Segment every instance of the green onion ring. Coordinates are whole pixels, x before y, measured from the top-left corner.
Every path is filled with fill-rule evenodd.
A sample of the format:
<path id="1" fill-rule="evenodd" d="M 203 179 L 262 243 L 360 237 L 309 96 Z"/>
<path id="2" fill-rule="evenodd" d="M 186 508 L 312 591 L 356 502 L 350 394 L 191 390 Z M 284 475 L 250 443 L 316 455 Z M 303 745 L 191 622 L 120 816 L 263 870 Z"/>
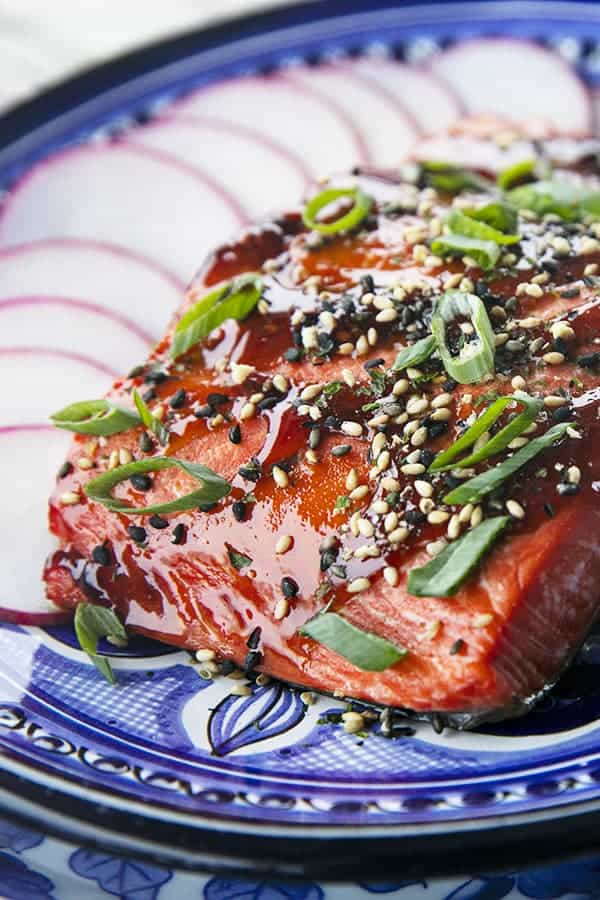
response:
<path id="1" fill-rule="evenodd" d="M 326 234 L 333 234 L 354 229 L 364 220 L 369 213 L 373 205 L 373 198 L 365 193 L 359 188 L 329 188 L 319 193 L 308 202 L 303 212 L 303 221 L 307 228 Z M 339 218 L 332 222 L 322 222 L 317 219 L 317 214 L 331 203 L 343 197 L 353 198 L 354 203 L 351 209 Z"/>
<path id="2" fill-rule="evenodd" d="M 456 381 L 463 384 L 473 383 L 494 372 L 495 352 L 495 336 L 484 305 L 480 298 L 473 294 L 453 290 L 447 292 L 439 298 L 434 309 L 431 325 L 431 330 L 436 339 L 438 349 L 447 373 Z M 459 316 L 468 317 L 473 324 L 478 340 L 469 342 L 463 346 L 457 356 L 452 355 L 446 342 L 446 326 Z"/>

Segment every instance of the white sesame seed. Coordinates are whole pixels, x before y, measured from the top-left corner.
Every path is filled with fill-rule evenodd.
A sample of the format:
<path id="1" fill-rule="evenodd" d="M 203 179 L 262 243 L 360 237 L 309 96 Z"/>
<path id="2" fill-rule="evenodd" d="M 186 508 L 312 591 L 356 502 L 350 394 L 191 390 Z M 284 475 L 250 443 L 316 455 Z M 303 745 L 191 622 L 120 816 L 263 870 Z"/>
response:
<path id="1" fill-rule="evenodd" d="M 350 492 L 349 496 L 351 500 L 359 500 L 364 498 L 368 494 L 369 490 L 368 486 L 364 484 L 359 485 Z"/>
<path id="2" fill-rule="evenodd" d="M 581 241 L 580 248 L 580 252 L 585 255 L 598 252 L 600 249 L 600 243 L 597 239 L 584 236 Z"/>
<path id="3" fill-rule="evenodd" d="M 118 450 L 112 450 L 109 456 L 108 464 L 107 466 L 108 470 L 114 470 L 119 464 L 119 457 Z"/>
<path id="4" fill-rule="evenodd" d="M 306 451 L 305 456 L 306 461 L 311 465 L 314 465 L 318 463 L 318 457 L 314 449 L 310 449 Z"/>
<path id="5" fill-rule="evenodd" d="M 307 404 L 300 404 L 297 409 L 298 415 L 308 415 L 310 412 L 310 406 Z"/>
<path id="6" fill-rule="evenodd" d="M 342 377 L 345 383 L 348 387 L 353 388 L 356 382 L 355 374 L 349 369 L 345 368 L 342 371 Z"/>
<path id="7" fill-rule="evenodd" d="M 489 613 L 479 614 L 473 617 L 473 626 L 476 628 L 484 628 L 491 624 L 493 620 L 493 614 Z"/>
<path id="8" fill-rule="evenodd" d="M 509 339 L 509 335 L 505 332 L 496 333 L 494 342 L 496 347 L 500 347 L 507 343 Z"/>
<path id="9" fill-rule="evenodd" d="M 312 384 L 314 385 L 309 385 L 302 390 L 300 394 L 300 399 L 303 401 L 310 401 L 314 399 L 321 393 L 322 389 L 322 384 Z"/>
<path id="10" fill-rule="evenodd" d="M 423 376 L 423 373 L 421 369 L 414 367 L 407 367 L 406 372 L 407 377 L 411 380 L 415 380 Z"/>
<path id="11" fill-rule="evenodd" d="M 572 427 L 568 427 L 566 430 L 566 434 L 573 439 L 577 439 L 581 441 L 582 437 L 581 433 L 576 430 L 576 429 Z"/>
<path id="12" fill-rule="evenodd" d="M 442 624 L 440 620 L 435 620 L 429 624 L 423 633 L 418 640 L 433 640 L 438 634 L 441 628 Z"/>
<path id="13" fill-rule="evenodd" d="M 327 333 L 333 332 L 335 328 L 337 323 L 335 318 L 330 311 L 324 309 L 319 315 L 319 325 L 321 329 Z"/>
<path id="14" fill-rule="evenodd" d="M 462 273 L 455 273 L 447 278 L 444 284 L 445 289 L 449 290 L 458 287 L 462 279 Z"/>
<path id="15" fill-rule="evenodd" d="M 565 360 L 565 356 L 561 353 L 556 351 L 552 351 L 543 355 L 542 360 L 548 365 L 558 365 L 562 364 Z"/>
<path id="16" fill-rule="evenodd" d="M 428 515 L 427 519 L 430 524 L 442 524 L 446 522 L 450 518 L 450 514 L 448 512 L 441 510 L 432 510 Z"/>
<path id="17" fill-rule="evenodd" d="M 348 712 L 341 715 L 344 731 L 349 734 L 355 734 L 363 731 L 365 724 L 364 716 L 356 712 Z"/>
<path id="18" fill-rule="evenodd" d="M 570 252 L 570 246 L 568 241 L 563 237 L 556 237 L 551 240 L 551 245 L 556 253 L 560 255 L 568 255 Z"/>
<path id="19" fill-rule="evenodd" d="M 341 355 L 348 356 L 352 354 L 354 350 L 354 345 L 350 342 L 344 342 L 338 347 L 338 351 Z"/>
<path id="20" fill-rule="evenodd" d="M 314 705 L 317 701 L 317 696 L 312 692 L 308 691 L 300 692 L 300 699 L 302 703 L 308 706 Z"/>
<path id="21" fill-rule="evenodd" d="M 427 410 L 429 405 L 427 398 L 413 397 L 408 400 L 406 406 L 406 412 L 410 415 L 416 416 L 421 414 Z"/>
<path id="22" fill-rule="evenodd" d="M 383 575 L 385 580 L 389 585 L 393 587 L 397 586 L 399 579 L 399 574 L 397 568 L 394 566 L 386 566 L 383 571 Z"/>
<path id="23" fill-rule="evenodd" d="M 305 315 L 303 311 L 298 309 L 293 312 L 290 319 L 292 326 L 296 327 L 301 324 L 305 319 Z"/>
<path id="24" fill-rule="evenodd" d="M 470 520 L 470 524 L 473 528 L 480 524 L 483 518 L 483 511 L 481 506 L 475 506 L 471 515 Z"/>
<path id="25" fill-rule="evenodd" d="M 536 317 L 526 317 L 528 318 L 521 319 L 519 323 L 520 327 L 527 329 L 530 329 L 538 327 L 542 324 L 542 320 Z"/>
<path id="26" fill-rule="evenodd" d="M 319 421 L 322 417 L 322 413 L 320 409 L 316 406 L 312 406 L 309 411 L 309 415 L 312 421 Z"/>
<path id="27" fill-rule="evenodd" d="M 584 276 L 593 276 L 597 274 L 599 267 L 597 263 L 590 263 L 585 266 L 583 273 Z"/>
<path id="28" fill-rule="evenodd" d="M 434 411 L 431 415 L 431 420 L 436 421 L 445 422 L 450 420 L 452 416 L 451 410 L 447 408 L 441 408 Z"/>
<path id="29" fill-rule="evenodd" d="M 513 517 L 517 519 L 523 519 L 525 515 L 525 511 L 523 507 L 518 502 L 513 499 L 506 500 L 506 508 L 509 514 Z"/>
<path id="30" fill-rule="evenodd" d="M 126 465 L 132 462 L 132 454 L 128 449 L 124 448 L 120 448 L 118 452 L 119 456 L 119 465 Z"/>
<path id="31" fill-rule="evenodd" d="M 402 395 L 406 393 L 409 389 L 410 385 L 408 379 L 402 378 L 396 381 L 392 389 L 392 394 L 397 397 Z"/>
<path id="32" fill-rule="evenodd" d="M 568 468 L 567 473 L 567 479 L 569 483 L 574 484 L 579 484 L 581 480 L 581 471 L 577 465 L 573 465 Z"/>
<path id="33" fill-rule="evenodd" d="M 548 395 L 543 399 L 544 406 L 550 409 L 560 408 L 568 403 L 567 399 L 559 395 Z"/>
<path id="34" fill-rule="evenodd" d="M 467 293 L 472 293 L 474 289 L 474 285 L 472 280 L 468 277 L 464 277 L 459 284 L 460 290 Z"/>
<path id="35" fill-rule="evenodd" d="M 371 292 L 367 292 L 362 295 L 361 299 L 361 303 L 368 306 L 373 304 L 374 298 L 375 300 L 375 295 Z"/>
<path id="36" fill-rule="evenodd" d="M 276 465 L 272 469 L 272 474 L 275 482 L 278 487 L 282 488 L 286 488 L 289 484 L 289 480 L 288 475 L 285 470 L 280 467 Z"/>
<path id="37" fill-rule="evenodd" d="M 289 609 L 289 600 L 285 597 L 279 599 L 276 604 L 274 611 L 274 619 L 278 621 L 282 620 L 288 615 Z"/>
<path id="38" fill-rule="evenodd" d="M 399 491 L 401 486 L 399 481 L 395 478 L 391 476 L 386 476 L 382 479 L 381 484 L 382 488 L 387 491 Z"/>
<path id="39" fill-rule="evenodd" d="M 78 468 L 82 470 L 90 470 L 93 466 L 93 461 L 87 457 L 80 457 L 77 462 Z"/>
<path id="40" fill-rule="evenodd" d="M 363 518 L 359 518 L 358 523 L 359 534 L 363 536 L 368 538 L 373 536 L 375 530 L 373 524 L 368 520 Z"/>
<path id="41" fill-rule="evenodd" d="M 408 536 L 409 532 L 408 528 L 404 526 L 401 526 L 388 533 L 388 539 L 392 544 L 404 542 Z"/>
<path id="42" fill-rule="evenodd" d="M 358 476 L 357 472 L 355 468 L 351 468 L 346 477 L 345 481 L 345 485 L 346 489 L 350 491 L 355 489 L 359 485 Z"/>
<path id="43" fill-rule="evenodd" d="M 376 466 L 379 471 L 385 471 L 389 467 L 391 460 L 390 452 L 387 450 L 383 450 L 378 456 L 376 462 Z"/>
<path id="44" fill-rule="evenodd" d="M 345 435 L 357 437 L 362 435 L 363 429 L 360 423 L 349 421 L 344 421 L 341 425 L 341 430 Z"/>
<path id="45" fill-rule="evenodd" d="M 438 395 L 432 399 L 431 403 L 431 407 L 436 410 L 442 408 L 448 407 L 452 401 L 452 394 L 444 392 Z"/>
<path id="46" fill-rule="evenodd" d="M 434 557 L 444 550 L 447 545 L 446 541 L 444 538 L 431 542 L 426 545 L 426 551 L 430 557 Z"/>
<path id="47" fill-rule="evenodd" d="M 432 498 L 421 498 L 419 502 L 419 508 L 421 512 L 425 515 L 427 515 L 435 509 L 435 504 Z"/>
<path id="48" fill-rule="evenodd" d="M 527 437 L 519 436 L 510 441 L 506 448 L 512 450 L 516 450 L 521 448 L 530 442 Z"/>
<path id="49" fill-rule="evenodd" d="M 370 327 L 367 332 L 367 341 L 370 346 L 376 346 L 378 339 L 378 333 L 374 327 Z"/>
<path id="50" fill-rule="evenodd" d="M 270 307 L 269 303 L 262 297 L 257 304 L 257 310 L 261 315 L 265 315 L 269 313 Z"/>
<path id="51" fill-rule="evenodd" d="M 381 433 L 377 433 L 374 438 L 371 445 L 372 455 L 376 458 L 382 450 L 386 447 L 387 441 L 385 434 Z"/>
<path id="52" fill-rule="evenodd" d="M 447 532 L 447 536 L 450 540 L 454 540 L 458 538 L 460 534 L 461 530 L 461 525 L 458 514 L 453 514 L 448 523 Z"/>
<path id="53" fill-rule="evenodd" d="M 536 284 L 527 284 L 524 293 L 529 296 L 536 298 L 542 297 L 544 292 L 540 285 Z"/>
<path id="54" fill-rule="evenodd" d="M 392 510 L 386 516 L 384 520 L 384 529 L 386 533 L 393 532 L 396 528 L 398 524 L 398 516 L 396 512 Z"/>
<path id="55" fill-rule="evenodd" d="M 362 356 L 368 353 L 369 347 L 369 343 L 365 335 L 361 335 L 357 340 L 355 346 L 356 352 L 358 356 Z"/>
<path id="56" fill-rule="evenodd" d="M 199 648 L 195 653 L 195 657 L 198 662 L 206 662 L 214 660 L 216 656 L 216 654 L 214 650 L 207 648 Z"/>
<path id="57" fill-rule="evenodd" d="M 354 552 L 354 557 L 360 559 L 364 559 L 368 557 L 372 557 L 374 558 L 380 556 L 380 551 L 376 544 L 364 544 L 357 548 Z"/>
<path id="58" fill-rule="evenodd" d="M 560 321 L 553 323 L 550 327 L 550 331 L 554 339 L 573 340 L 576 336 L 573 328 L 564 321 Z"/>
<path id="59" fill-rule="evenodd" d="M 388 423 L 390 417 L 386 414 L 382 414 L 375 416 L 366 423 L 371 427 L 374 428 Z"/>
<path id="60" fill-rule="evenodd" d="M 380 295 L 375 297 L 373 301 L 373 306 L 380 311 L 388 309 L 393 309 L 393 303 L 390 298 Z"/>
<path id="61" fill-rule="evenodd" d="M 374 513 L 378 515 L 386 515 L 389 510 L 389 505 L 386 501 L 382 500 L 378 500 L 373 503 L 371 507 Z"/>
<path id="62" fill-rule="evenodd" d="M 305 349 L 317 349 L 319 345 L 318 342 L 318 330 L 316 326 L 312 325 L 313 326 L 302 326 L 301 333 L 302 344 Z"/>
<path id="63" fill-rule="evenodd" d="M 511 381 L 511 385 L 514 390 L 522 390 L 526 388 L 526 382 L 524 378 L 520 375 L 515 375 Z"/>
<path id="64" fill-rule="evenodd" d="M 249 377 L 252 374 L 256 371 L 254 366 L 250 365 L 231 363 L 231 375 L 233 383 L 239 385 L 243 384 Z"/>
<path id="65" fill-rule="evenodd" d="M 417 447 L 422 446 L 426 442 L 428 434 L 427 433 L 427 429 L 425 426 L 421 426 L 414 432 L 410 440 L 411 446 Z"/>
<path id="66" fill-rule="evenodd" d="M 288 535 L 283 535 L 278 538 L 275 547 L 275 553 L 279 555 L 285 554 L 292 547 L 293 541 L 292 536 Z"/>
<path id="67" fill-rule="evenodd" d="M 250 696 L 252 693 L 251 685 L 239 683 L 234 685 L 229 692 L 231 695 L 240 696 Z"/>
<path id="68" fill-rule="evenodd" d="M 426 467 L 420 463 L 409 463 L 402 465 L 400 470 L 402 474 L 409 475 L 417 475 L 422 474 L 426 471 Z"/>
<path id="69" fill-rule="evenodd" d="M 420 496 L 426 498 L 430 498 L 433 493 L 433 489 L 432 485 L 428 482 L 423 480 L 416 480 L 414 483 L 415 489 Z"/>
<path id="70" fill-rule="evenodd" d="M 382 310 L 376 315 L 375 321 L 381 323 L 388 323 L 397 320 L 398 314 L 395 309 L 391 308 Z"/>
<path id="71" fill-rule="evenodd" d="M 541 272 L 530 279 L 530 282 L 534 284 L 541 284 L 539 285 L 546 284 L 550 280 L 548 272 Z"/>
<path id="72" fill-rule="evenodd" d="M 364 577 L 359 577 L 349 582 L 347 589 L 348 593 L 354 594 L 362 592 L 370 588 L 370 582 L 368 578 Z"/>
<path id="73" fill-rule="evenodd" d="M 81 501 L 81 497 L 79 493 L 72 491 L 68 491 L 61 494 L 59 499 L 61 504 L 66 506 L 69 505 L 75 505 Z"/>

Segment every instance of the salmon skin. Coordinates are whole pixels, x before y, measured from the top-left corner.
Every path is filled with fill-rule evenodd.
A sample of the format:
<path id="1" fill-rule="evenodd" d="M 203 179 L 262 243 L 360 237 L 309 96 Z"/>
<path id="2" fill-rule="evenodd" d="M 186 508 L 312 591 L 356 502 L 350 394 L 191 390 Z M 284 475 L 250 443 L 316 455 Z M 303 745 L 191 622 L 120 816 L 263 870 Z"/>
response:
<path id="1" fill-rule="evenodd" d="M 558 678 L 597 616 L 600 598 L 600 436 L 598 362 L 600 358 L 599 231 L 592 221 L 522 211 L 518 218 L 519 242 L 503 246 L 492 270 L 466 254 L 452 257 L 432 250 L 451 209 L 499 202 L 492 177 L 511 163 L 511 138 L 494 128 L 482 135 L 470 129 L 447 139 L 485 162 L 457 193 L 433 186 L 426 167 L 413 163 L 398 173 L 360 172 L 332 179 L 326 187 L 358 186 L 374 202 L 367 216 L 347 232 L 328 234 L 306 227 L 298 210 L 254 228 L 212 255 L 187 292 L 182 307 L 149 359 L 113 385 L 108 398 L 132 410 L 134 387 L 169 432 L 166 447 L 140 425 L 104 438 L 76 434 L 50 501 L 49 523 L 61 547 L 47 559 L 44 575 L 49 598 L 68 609 L 83 601 L 113 606 L 129 630 L 194 651 L 307 688 L 426 715 L 459 727 L 522 713 Z M 85 488 L 95 477 L 124 463 L 165 456 L 204 464 L 231 484 L 229 496 L 207 507 L 153 516 L 122 514 L 86 497 Z M 433 304 L 449 288 L 480 298 L 494 333 L 494 370 L 475 383 L 456 383 L 437 355 L 395 371 L 392 367 L 399 351 L 430 335 Z M 437 454 L 452 445 L 495 399 L 521 389 L 540 402 L 534 422 L 500 453 L 467 470 L 428 471 Z M 228 319 L 176 360 L 169 353 L 177 323 L 207 292 L 245 272 L 262 273 L 262 298 L 244 320 Z M 409 575 L 493 517 L 508 516 L 507 525 L 451 596 L 416 596 L 407 583 Z M 325 609 L 363 635 L 403 652 L 379 671 L 363 667 L 305 631 Z M 570 422 L 569 431 L 475 503 L 444 504 L 443 496 L 472 476 L 491 470 L 556 424 Z M 591 190 L 598 182 L 597 157 L 586 140 L 537 141 L 526 151 L 545 163 L 558 145 L 553 175 Z M 116 485 L 114 496 L 137 507 L 168 502 L 199 487 L 184 471 L 174 467 Z M 459 340 L 472 340 L 472 326 L 458 321 Z M 348 212 L 344 195 L 326 222 Z M 515 414 L 509 409 L 479 445 Z M 526 167 L 516 181 L 529 182 L 536 176 Z"/>

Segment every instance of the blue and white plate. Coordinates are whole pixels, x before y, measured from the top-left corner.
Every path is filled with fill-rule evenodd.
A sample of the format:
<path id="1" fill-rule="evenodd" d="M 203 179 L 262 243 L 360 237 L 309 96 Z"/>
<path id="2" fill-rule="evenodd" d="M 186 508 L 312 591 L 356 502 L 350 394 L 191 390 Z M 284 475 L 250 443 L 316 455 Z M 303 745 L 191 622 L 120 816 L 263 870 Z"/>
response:
<path id="1" fill-rule="evenodd" d="M 58 87 L 3 117 L 0 130 L 0 380 L 0 458 L 3 474 L 1 607 L 26 609 L 51 621 L 54 611 L 44 600 L 39 572 L 51 543 L 46 533 L 46 497 L 69 438 L 48 428 L 48 413 L 80 396 L 101 396 L 113 377 L 139 361 L 164 326 L 204 254 L 247 222 L 296 203 L 308 183 L 322 172 L 364 164 L 391 166 L 425 135 L 469 113 L 494 113 L 580 133 L 594 131 L 600 70 L 600 7 L 595 3 L 507 2 L 397 4 L 383 0 L 346 0 L 302 5 L 231 22 L 134 53 Z M 592 636 L 555 690 L 527 717 L 467 734 L 442 733 L 411 721 L 397 738 L 350 736 L 327 718 L 342 705 L 326 697 L 307 707 L 297 692 L 279 684 L 253 685 L 250 697 L 238 695 L 233 679 L 205 680 L 190 654 L 139 640 L 114 658 L 118 684 L 110 687 L 79 650 L 69 627 L 0 626 L 0 895 L 15 898 L 92 898 L 110 895 L 136 900 L 201 897 L 207 900 L 334 900 L 381 895 L 468 898 L 600 896 L 600 859 L 521 871 L 578 851 L 593 852 L 600 812 L 600 640 Z M 506 870 L 509 875 L 454 877 L 475 870 Z"/>

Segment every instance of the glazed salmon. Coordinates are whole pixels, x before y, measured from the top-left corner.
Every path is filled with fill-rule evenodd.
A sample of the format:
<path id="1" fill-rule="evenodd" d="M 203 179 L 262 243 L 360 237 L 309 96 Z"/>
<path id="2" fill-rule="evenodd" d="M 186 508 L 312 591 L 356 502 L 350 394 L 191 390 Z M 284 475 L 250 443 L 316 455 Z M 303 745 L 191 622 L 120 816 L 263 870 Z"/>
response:
<path id="1" fill-rule="evenodd" d="M 213 254 L 190 287 L 179 312 L 149 359 L 112 387 L 108 400 L 132 411 L 134 389 L 164 429 L 163 442 L 141 423 L 104 437 L 76 434 L 50 501 L 49 523 L 61 546 L 47 561 L 44 575 L 50 599 L 68 609 L 84 601 L 114 607 L 127 629 L 197 652 L 205 660 L 232 661 L 254 677 L 259 671 L 300 686 L 387 706 L 440 715 L 456 726 L 520 713 L 557 678 L 593 624 L 600 605 L 600 462 L 599 447 L 600 235 L 593 216 L 570 207 L 563 215 L 519 207 L 513 243 L 498 243 L 496 261 L 444 246 L 450 212 L 501 203 L 493 178 L 515 162 L 510 139 L 464 135 L 444 139 L 453 167 L 412 165 L 399 173 L 358 172 L 334 179 L 325 187 L 346 190 L 310 228 L 297 210 L 250 230 Z M 204 465 L 227 482 L 229 494 L 193 509 L 148 515 L 115 511 L 85 493 L 99 475 L 163 456 Z M 492 365 L 480 378 L 462 382 L 436 349 L 421 359 L 403 364 L 402 351 L 427 344 L 440 297 L 450 290 L 473 298 L 492 330 Z M 462 469 L 459 455 L 444 469 L 434 464 L 496 400 L 522 391 L 536 406 L 530 422 L 496 453 Z M 172 354 L 179 322 L 211 292 L 250 272 L 260 298 L 243 318 L 228 318 L 179 355 Z M 178 467 L 135 475 L 114 485 L 112 496 L 136 508 L 165 504 L 198 489 L 198 482 Z M 588 142 L 564 141 L 551 176 L 593 196 L 598 167 Z M 451 502 L 452 492 L 500 466 L 558 426 L 561 434 L 474 502 Z M 547 162 L 557 142 L 528 144 L 509 188 L 536 183 L 530 153 Z M 313 625 L 326 616 L 367 654 L 366 665 Z M 465 315 L 447 328 L 450 354 L 478 339 Z M 477 438 L 479 450 L 520 412 L 518 398 Z M 484 550 L 474 552 L 465 538 L 480 535 L 486 522 L 499 529 Z M 334 225 L 359 206 L 357 188 L 369 207 L 359 221 L 338 232 Z M 456 168 L 467 141 L 476 141 L 477 170 Z M 433 560 L 450 560 L 441 575 L 426 577 Z M 454 564 L 452 591 L 439 588 Z M 415 589 L 414 572 L 426 572 L 420 589 Z"/>

